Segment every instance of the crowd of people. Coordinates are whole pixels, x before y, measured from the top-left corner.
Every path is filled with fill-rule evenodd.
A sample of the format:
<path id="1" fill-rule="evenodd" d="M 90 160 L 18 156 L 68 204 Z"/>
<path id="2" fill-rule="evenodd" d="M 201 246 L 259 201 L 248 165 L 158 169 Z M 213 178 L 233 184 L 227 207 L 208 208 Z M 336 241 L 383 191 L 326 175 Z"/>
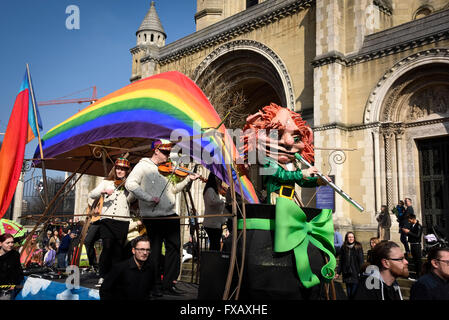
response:
<path id="1" fill-rule="evenodd" d="M 422 227 L 413 211 L 411 198 L 405 198 L 405 201 L 400 201 L 392 211 L 396 215 L 399 226 L 400 240 L 404 249 L 398 244 L 390 240 L 389 230 L 391 226 L 390 215 L 386 206 L 382 206 L 381 211 L 376 218 L 379 223 L 378 236 L 370 239 L 370 248 L 367 252 L 365 262 L 362 245 L 357 241 L 353 232 L 347 232 L 343 241 L 340 232 L 335 232 L 334 244 L 339 260 L 335 278 L 341 278 L 346 287 L 347 298 L 351 300 L 403 300 L 401 289 L 397 281 L 400 277 L 413 281 L 410 293 L 410 300 L 449 300 L 449 248 L 442 246 L 434 246 L 429 250 L 426 263 L 422 263 Z M 413 263 L 414 276 L 410 276 L 409 261 Z"/>

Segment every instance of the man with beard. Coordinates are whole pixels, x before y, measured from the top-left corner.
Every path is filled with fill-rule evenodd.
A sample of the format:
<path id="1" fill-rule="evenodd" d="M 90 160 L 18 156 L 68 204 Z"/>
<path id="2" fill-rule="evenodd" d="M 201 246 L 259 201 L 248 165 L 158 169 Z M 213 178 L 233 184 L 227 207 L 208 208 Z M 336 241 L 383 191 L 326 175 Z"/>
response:
<path id="1" fill-rule="evenodd" d="M 401 291 L 396 279 L 399 277 L 407 278 L 409 274 L 408 267 L 408 263 L 399 245 L 391 241 L 382 241 L 372 249 L 372 265 L 368 266 L 361 278 L 358 288 L 355 294 L 354 300 L 403 300 Z"/>

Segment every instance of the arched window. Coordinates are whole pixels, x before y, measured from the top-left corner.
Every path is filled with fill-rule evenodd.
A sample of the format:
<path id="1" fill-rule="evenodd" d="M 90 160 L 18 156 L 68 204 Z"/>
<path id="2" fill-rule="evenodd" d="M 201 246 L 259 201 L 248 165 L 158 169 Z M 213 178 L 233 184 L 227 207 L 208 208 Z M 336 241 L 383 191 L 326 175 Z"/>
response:
<path id="1" fill-rule="evenodd" d="M 413 18 L 414 20 L 422 18 L 426 16 L 427 16 L 433 12 L 433 8 L 430 6 L 426 5 L 419 8 L 418 9 L 415 13 Z"/>
<path id="2" fill-rule="evenodd" d="M 144 40 L 146 43 L 147 39 L 147 36 L 145 32 L 144 36 Z"/>
<path id="3" fill-rule="evenodd" d="M 151 34 L 151 38 L 150 41 L 153 42 L 154 40 L 154 34 Z"/>

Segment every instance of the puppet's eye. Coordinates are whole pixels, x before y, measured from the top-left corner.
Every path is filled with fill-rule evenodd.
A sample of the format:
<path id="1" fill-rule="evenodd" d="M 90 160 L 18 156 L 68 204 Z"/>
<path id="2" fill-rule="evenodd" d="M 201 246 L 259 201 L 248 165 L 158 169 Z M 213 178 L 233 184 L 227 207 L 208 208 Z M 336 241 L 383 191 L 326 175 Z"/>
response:
<path id="1" fill-rule="evenodd" d="M 294 138 L 294 142 L 297 143 L 301 141 L 301 137 L 299 136 L 295 136 Z"/>

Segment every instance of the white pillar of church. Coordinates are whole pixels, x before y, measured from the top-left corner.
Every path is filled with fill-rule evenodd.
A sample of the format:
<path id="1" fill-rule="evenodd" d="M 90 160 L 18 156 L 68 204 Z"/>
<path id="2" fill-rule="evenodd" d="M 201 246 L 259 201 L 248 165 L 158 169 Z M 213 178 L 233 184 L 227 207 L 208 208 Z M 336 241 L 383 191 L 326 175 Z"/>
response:
<path id="1" fill-rule="evenodd" d="M 24 178 L 24 172 L 22 171 L 19 178 L 16 189 L 15 194 L 14 200 L 13 211 L 12 220 L 18 222 L 19 218 L 18 217 L 22 215 L 23 198 Z"/>
<path id="2" fill-rule="evenodd" d="M 379 138 L 379 133 L 380 129 L 377 127 L 372 129 L 372 131 L 374 147 L 374 158 L 375 164 L 374 168 L 375 190 L 376 199 L 375 208 L 375 212 L 380 212 L 381 202 L 382 202 L 381 181 L 381 162 Z"/>
<path id="3" fill-rule="evenodd" d="M 397 171 L 398 200 L 403 199 L 404 194 L 403 193 L 403 167 L 402 146 L 402 138 L 404 133 L 404 129 L 400 129 L 395 132 L 396 143 L 397 165 Z"/>
<path id="4" fill-rule="evenodd" d="M 391 145 L 394 143 L 393 138 L 393 130 L 388 127 L 381 130 L 384 138 L 385 156 L 384 160 L 385 164 L 385 189 L 386 193 L 385 198 L 385 204 L 388 208 L 392 205 L 393 197 L 393 171 L 392 154 L 395 147 Z"/>

